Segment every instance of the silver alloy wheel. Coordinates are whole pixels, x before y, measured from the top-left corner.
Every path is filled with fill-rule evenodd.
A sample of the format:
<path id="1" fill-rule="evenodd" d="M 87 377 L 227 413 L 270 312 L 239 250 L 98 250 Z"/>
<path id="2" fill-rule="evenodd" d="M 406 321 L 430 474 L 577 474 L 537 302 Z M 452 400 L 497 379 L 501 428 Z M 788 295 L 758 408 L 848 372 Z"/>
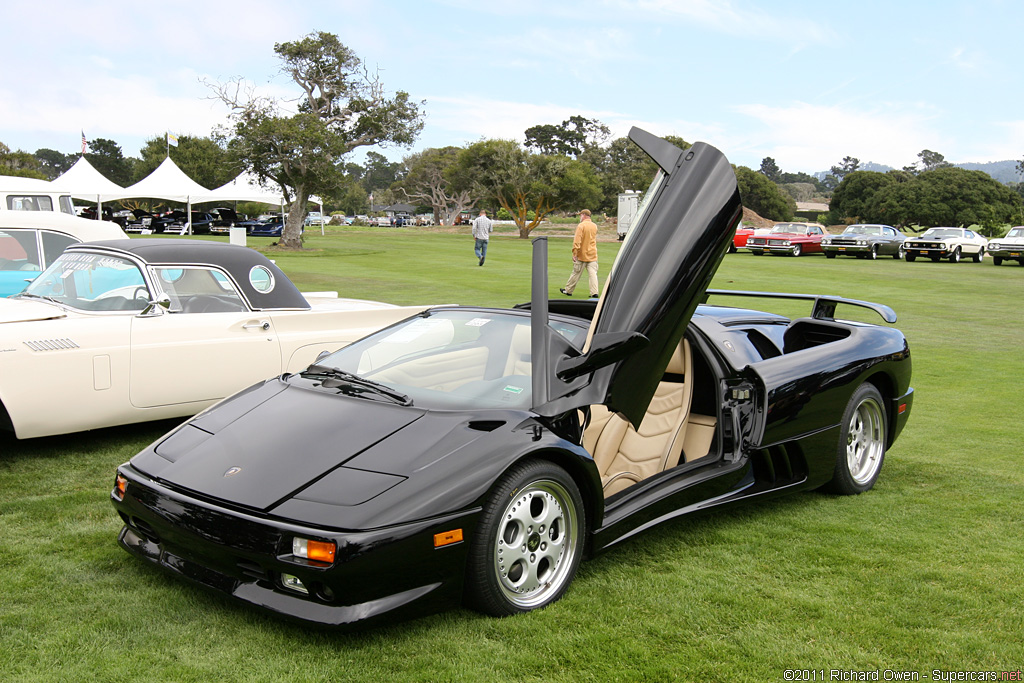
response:
<path id="1" fill-rule="evenodd" d="M 859 485 L 864 485 L 875 477 L 882 463 L 885 451 L 884 414 L 881 406 L 873 397 L 867 397 L 857 407 L 851 416 L 847 432 L 846 455 L 848 469 L 851 477 Z"/>
<path id="2" fill-rule="evenodd" d="M 506 599 L 520 609 L 530 609 L 544 604 L 560 591 L 564 584 L 572 578 L 575 557 L 580 551 L 580 524 L 569 491 L 559 483 L 551 480 L 537 480 L 521 489 L 503 511 L 493 544 L 493 566 L 500 589 Z"/>
<path id="3" fill-rule="evenodd" d="M 894 259 L 898 260 L 902 260 L 905 255 L 905 246 L 901 243 L 898 248 L 894 255 Z"/>

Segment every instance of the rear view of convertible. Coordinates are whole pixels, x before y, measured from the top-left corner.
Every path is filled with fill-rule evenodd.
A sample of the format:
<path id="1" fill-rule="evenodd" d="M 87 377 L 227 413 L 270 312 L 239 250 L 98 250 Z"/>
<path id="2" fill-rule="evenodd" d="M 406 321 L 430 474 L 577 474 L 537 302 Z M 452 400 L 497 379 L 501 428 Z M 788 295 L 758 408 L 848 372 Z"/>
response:
<path id="1" fill-rule="evenodd" d="M 891 325 L 897 317 L 887 306 L 837 297 L 708 290 L 742 213 L 733 169 L 718 150 L 700 143 L 685 151 L 637 128 L 629 136 L 660 166 L 598 301 L 547 301 L 547 242 L 535 240 L 532 302 L 514 309 L 433 307 L 321 358 L 304 370 L 262 381 L 186 422 L 118 468 L 110 498 L 124 525 L 118 539 L 128 552 L 193 581 L 281 615 L 326 625 L 348 626 L 432 611 L 460 602 L 497 617 L 545 607 L 568 591 L 580 561 L 662 522 L 740 501 L 823 487 L 840 494 L 857 494 L 872 488 L 912 409 L 910 346 L 897 328 L 842 320 L 837 314 L 848 307 L 867 308 Z M 796 319 L 707 301 L 740 297 L 806 299 L 810 315 Z"/>

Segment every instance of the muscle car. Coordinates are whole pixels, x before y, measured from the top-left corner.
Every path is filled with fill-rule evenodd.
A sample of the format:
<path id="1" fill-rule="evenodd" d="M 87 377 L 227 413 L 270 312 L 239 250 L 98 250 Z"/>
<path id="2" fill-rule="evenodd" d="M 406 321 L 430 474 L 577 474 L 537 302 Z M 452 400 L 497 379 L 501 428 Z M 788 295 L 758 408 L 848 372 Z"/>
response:
<path id="1" fill-rule="evenodd" d="M 340 298 L 334 292 L 303 296 L 281 270 L 254 249 L 220 243 L 156 238 L 91 242 L 72 245 L 20 294 L 0 301 L 0 428 L 12 430 L 18 438 L 38 437 L 129 423 L 191 415 L 262 378 L 307 367 L 321 351 L 331 351 L 422 309 Z"/>
<path id="2" fill-rule="evenodd" d="M 919 257 L 929 257 L 934 263 L 946 257 L 952 263 L 960 262 L 962 256 L 970 255 L 975 263 L 983 261 L 987 246 L 987 240 L 972 230 L 958 227 L 936 227 L 929 229 L 920 236 L 907 239 L 904 243 L 906 261 L 913 262 Z"/>
<path id="3" fill-rule="evenodd" d="M 686 151 L 635 127 L 629 135 L 660 167 L 598 300 L 548 302 L 547 239 L 535 239 L 531 302 L 515 309 L 444 307 L 429 309 L 323 357 L 303 370 L 261 381 L 180 426 L 118 468 L 110 498 L 123 524 L 117 540 L 126 551 L 173 573 L 279 615 L 330 626 L 353 626 L 465 603 L 486 614 L 503 616 L 545 607 L 568 590 L 581 560 L 624 541 L 657 524 L 734 503 L 824 486 L 843 495 L 870 490 L 912 407 L 910 350 L 903 334 L 888 325 L 845 322 L 836 315 L 838 307 L 865 306 L 890 324 L 896 319 L 890 307 L 840 297 L 707 291 L 711 278 L 727 251 L 742 211 L 734 171 L 720 151 L 701 142 Z M 812 314 L 799 319 L 702 302 L 708 297 L 786 297 L 806 300 Z"/>
<path id="4" fill-rule="evenodd" d="M 821 245 L 826 257 L 830 259 L 840 255 L 851 255 L 859 258 L 876 259 L 880 255 L 891 256 L 895 259 L 902 259 L 904 255 L 904 236 L 892 226 L 875 224 L 855 224 L 848 227 L 840 235 L 826 235 L 822 240 Z"/>

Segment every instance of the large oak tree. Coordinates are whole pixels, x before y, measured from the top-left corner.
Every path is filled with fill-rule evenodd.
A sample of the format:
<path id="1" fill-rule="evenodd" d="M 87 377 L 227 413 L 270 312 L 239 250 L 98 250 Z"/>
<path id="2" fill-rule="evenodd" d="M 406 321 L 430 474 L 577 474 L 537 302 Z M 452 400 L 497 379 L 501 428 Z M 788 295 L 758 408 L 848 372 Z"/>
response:
<path id="1" fill-rule="evenodd" d="M 281 71 L 300 88 L 297 111 L 288 111 L 289 101 L 258 96 L 240 80 L 211 86 L 218 97 L 232 108 L 233 128 L 230 132 L 229 148 L 246 168 L 263 180 L 270 179 L 279 185 L 291 205 L 280 243 L 285 248 L 301 248 L 301 230 L 309 197 L 315 193 L 330 194 L 341 182 L 344 172 L 343 156 L 359 147 L 390 144 L 411 145 L 423 127 L 422 103 L 414 103 L 403 90 L 389 96 L 376 72 L 371 72 L 353 51 L 331 33 L 314 32 L 296 41 L 276 44 L 274 50 L 282 61 Z"/>

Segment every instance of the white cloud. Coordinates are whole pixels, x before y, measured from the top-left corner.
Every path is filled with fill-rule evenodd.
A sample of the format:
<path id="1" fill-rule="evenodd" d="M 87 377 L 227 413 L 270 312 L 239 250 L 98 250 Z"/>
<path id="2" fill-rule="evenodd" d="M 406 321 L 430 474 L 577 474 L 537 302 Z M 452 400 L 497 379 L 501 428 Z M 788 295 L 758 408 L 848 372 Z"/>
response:
<path id="1" fill-rule="evenodd" d="M 879 105 L 872 109 L 855 109 L 836 106 L 821 106 L 798 102 L 788 106 L 771 106 L 756 104 L 740 105 L 733 109 L 763 124 L 736 140 L 739 144 L 733 149 L 741 149 L 746 156 L 772 156 L 782 169 L 825 170 L 836 164 L 847 155 L 899 168 L 914 162 L 922 149 L 943 148 L 944 138 L 933 129 L 932 122 L 937 113 L 931 106 L 901 107 Z"/>
<path id="2" fill-rule="evenodd" d="M 837 38 L 834 31 L 816 21 L 800 16 L 786 16 L 771 14 L 760 9 L 745 7 L 727 0 L 609 0 L 608 4 L 629 11 L 659 15 L 663 18 L 677 18 L 687 20 L 726 34 L 775 39 L 782 36 L 790 37 L 791 41 L 802 42 L 824 43 Z"/>

